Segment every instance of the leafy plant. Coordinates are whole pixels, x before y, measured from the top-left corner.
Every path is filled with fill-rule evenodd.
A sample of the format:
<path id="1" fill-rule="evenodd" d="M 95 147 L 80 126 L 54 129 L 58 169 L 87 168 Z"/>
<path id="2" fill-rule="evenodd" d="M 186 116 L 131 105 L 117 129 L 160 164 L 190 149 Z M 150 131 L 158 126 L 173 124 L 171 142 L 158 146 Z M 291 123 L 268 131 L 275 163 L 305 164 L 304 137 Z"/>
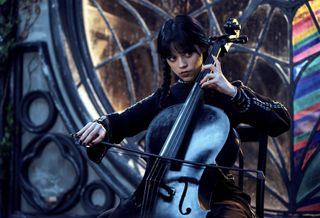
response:
<path id="1" fill-rule="evenodd" d="M 13 128 L 13 119 L 12 104 L 7 96 L 9 92 L 9 86 L 10 72 L 9 68 L 10 64 L 10 59 L 9 55 L 15 41 L 13 15 L 13 1 L 0 0 L 0 80 L 4 81 L 2 86 L 0 86 L 0 103 L 1 123 L 3 130 L 0 136 L 0 157 L 7 157 L 10 153 L 10 149 L 12 148 Z"/>
<path id="2" fill-rule="evenodd" d="M 13 30 L 14 26 L 13 22 L 12 9 L 11 5 L 8 5 L 9 2 L 6 0 L 0 0 L 0 62 L 3 68 L 3 64 L 5 63 L 8 58 L 11 47 L 12 47 L 15 40 L 14 39 Z"/>
<path id="3" fill-rule="evenodd" d="M 7 2 L 7 0 L 0 0 L 0 6 Z"/>
<path id="4" fill-rule="evenodd" d="M 12 148 L 12 141 L 14 132 L 13 123 L 14 125 L 13 115 L 13 111 L 12 106 L 10 103 L 6 108 L 6 113 L 5 111 L 6 116 L 5 121 L 6 124 L 4 130 L 4 134 L 0 142 L 0 156 L 9 156 L 11 148 Z"/>

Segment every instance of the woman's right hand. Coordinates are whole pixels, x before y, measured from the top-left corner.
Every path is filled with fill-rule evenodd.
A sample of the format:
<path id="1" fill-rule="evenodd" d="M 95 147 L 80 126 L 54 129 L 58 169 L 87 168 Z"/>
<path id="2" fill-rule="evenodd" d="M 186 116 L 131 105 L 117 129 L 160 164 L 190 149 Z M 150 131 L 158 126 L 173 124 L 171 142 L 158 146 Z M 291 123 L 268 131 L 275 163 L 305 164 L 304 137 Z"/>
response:
<path id="1" fill-rule="evenodd" d="M 88 146 L 92 146 L 92 145 L 100 143 L 106 136 L 107 135 L 107 131 L 102 124 L 95 122 L 89 122 L 81 129 L 76 133 L 76 136 L 79 137 L 80 142 Z"/>
<path id="2" fill-rule="evenodd" d="M 200 82 L 201 87 L 204 88 L 216 90 L 221 93 L 228 95 L 233 98 L 237 93 L 237 88 L 231 84 L 223 74 L 221 69 L 221 65 L 219 59 L 213 56 L 214 64 L 204 65 L 201 70 L 210 69 L 211 72 L 207 74 L 206 75 Z"/>

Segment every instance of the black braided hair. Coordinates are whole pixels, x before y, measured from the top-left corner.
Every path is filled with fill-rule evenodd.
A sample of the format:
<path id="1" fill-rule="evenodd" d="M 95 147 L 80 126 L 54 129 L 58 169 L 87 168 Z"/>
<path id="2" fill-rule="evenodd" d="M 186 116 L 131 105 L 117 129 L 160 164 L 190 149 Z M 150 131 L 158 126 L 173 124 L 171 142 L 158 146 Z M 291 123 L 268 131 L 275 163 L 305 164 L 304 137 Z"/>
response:
<path id="1" fill-rule="evenodd" d="M 170 95 L 171 75 L 171 69 L 166 60 L 168 57 L 172 56 L 172 49 L 182 53 L 191 53 L 195 52 L 199 53 L 199 48 L 203 55 L 204 60 L 207 56 L 208 46 L 208 39 L 200 23 L 194 18 L 190 16 L 186 15 L 179 15 L 171 19 L 167 20 L 162 27 L 158 35 L 157 44 L 157 50 L 160 57 L 161 62 L 163 70 L 163 82 L 161 87 L 160 104 L 159 106 L 162 107 L 166 99 Z"/>
<path id="2" fill-rule="evenodd" d="M 164 103 L 166 99 L 170 93 L 171 77 L 171 70 L 170 66 L 166 63 L 166 60 L 161 60 L 163 68 L 163 82 L 161 87 L 160 104 L 159 106 L 162 107 L 164 106 Z"/>

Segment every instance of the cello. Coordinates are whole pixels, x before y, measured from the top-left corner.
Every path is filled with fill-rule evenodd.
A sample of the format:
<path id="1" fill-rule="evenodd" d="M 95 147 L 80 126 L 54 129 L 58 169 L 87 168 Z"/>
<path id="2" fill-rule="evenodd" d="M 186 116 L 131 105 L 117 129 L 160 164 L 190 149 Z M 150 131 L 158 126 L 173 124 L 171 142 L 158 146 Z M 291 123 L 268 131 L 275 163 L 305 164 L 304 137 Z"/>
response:
<path id="1" fill-rule="evenodd" d="M 159 153 L 159 157 L 149 161 L 143 181 L 143 194 L 141 204 L 139 217 L 144 218 L 157 217 L 161 218 L 170 217 L 205 217 L 205 205 L 201 205 L 199 193 L 199 184 L 204 171 L 204 167 L 194 166 L 190 167 L 182 164 L 170 163 L 162 158 L 178 158 L 190 162 L 210 164 L 216 164 L 216 158 L 228 139 L 230 127 L 229 120 L 227 116 L 221 109 L 200 103 L 203 92 L 199 84 L 206 74 L 210 73 L 210 70 L 205 70 L 199 73 L 191 90 L 184 104 L 174 105 L 165 109 L 156 116 L 149 126 L 146 136 L 146 146 L 159 147 L 161 148 L 160 152 L 154 151 L 150 148 L 151 153 Z M 219 37 L 213 37 L 209 38 L 209 43 L 212 47 L 204 64 L 212 64 L 214 57 L 220 57 L 227 53 L 233 43 L 246 43 L 247 38 L 240 35 L 240 26 L 237 20 L 231 18 L 227 20 L 224 26 L 226 34 Z"/>

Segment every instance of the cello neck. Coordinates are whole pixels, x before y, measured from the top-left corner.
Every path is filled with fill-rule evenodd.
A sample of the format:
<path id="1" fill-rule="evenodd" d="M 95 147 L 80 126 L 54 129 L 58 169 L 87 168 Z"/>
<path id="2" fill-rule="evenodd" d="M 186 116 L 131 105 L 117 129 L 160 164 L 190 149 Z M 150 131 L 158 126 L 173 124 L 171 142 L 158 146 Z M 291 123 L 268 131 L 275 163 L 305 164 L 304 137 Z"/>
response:
<path id="1" fill-rule="evenodd" d="M 204 65 L 213 64 L 215 64 L 213 57 L 219 57 L 220 51 L 221 53 L 221 48 L 219 44 L 214 44 L 211 49 L 207 58 L 204 63 Z M 206 69 L 202 71 L 201 71 L 198 75 L 195 81 L 197 82 L 195 83 L 200 83 L 200 82 L 207 74 L 211 73 L 210 69 Z"/>

